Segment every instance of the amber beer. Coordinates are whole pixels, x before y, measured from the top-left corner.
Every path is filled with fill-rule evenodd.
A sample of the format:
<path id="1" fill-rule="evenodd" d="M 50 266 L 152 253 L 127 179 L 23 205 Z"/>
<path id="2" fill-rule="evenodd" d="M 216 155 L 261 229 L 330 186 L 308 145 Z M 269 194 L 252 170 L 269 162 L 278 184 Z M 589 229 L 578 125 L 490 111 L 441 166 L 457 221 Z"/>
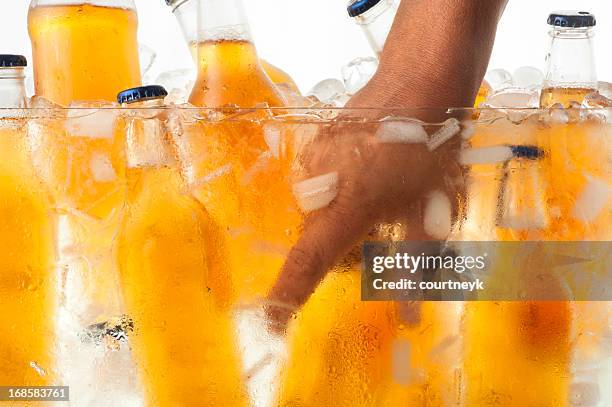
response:
<path id="1" fill-rule="evenodd" d="M 33 50 L 36 94 L 63 105 L 69 105 L 72 101 L 87 100 L 99 100 L 114 101 L 118 92 L 124 89 L 139 86 L 141 82 L 137 38 L 138 20 L 133 0 L 104 0 L 79 2 L 64 0 L 33 0 L 30 6 L 28 24 Z"/>
<path id="2" fill-rule="evenodd" d="M 24 119 L 11 117 L 10 110 L 2 113 L 0 135 L 0 207 L 0 246 L 2 250 L 2 261 L 0 265 L 0 383 L 5 386 L 43 386 L 53 384 L 55 372 L 53 352 L 55 343 L 54 326 L 55 310 L 57 304 L 52 233 L 52 227 L 49 217 L 50 206 L 43 188 L 36 182 L 28 152 L 25 130 L 27 124 Z M 13 55 L 0 55 L 0 79 L 2 83 L 0 95 L 0 107 L 5 108 L 22 108 L 26 106 L 24 79 L 25 57 Z"/>
<path id="3" fill-rule="evenodd" d="M 188 43 L 193 60 L 198 64 L 199 34 L 198 31 L 198 0 L 166 0 L 166 4 L 171 7 L 174 14 L 180 26 L 187 44 Z M 260 60 L 263 69 L 274 84 L 285 86 L 290 89 L 299 92 L 298 88 L 291 76 L 281 69 L 271 64 L 264 60 Z"/>
<path id="4" fill-rule="evenodd" d="M 247 406 L 246 398 L 239 370 L 240 363 L 236 351 L 227 299 L 231 284 L 227 270 L 219 268 L 220 260 L 214 258 L 224 253 L 215 242 L 218 232 L 205 209 L 196 199 L 183 193 L 183 181 L 176 164 L 160 110 L 150 110 L 127 119 L 128 209 L 120 233 L 118 249 L 122 290 L 126 311 L 133 320 L 135 328 L 130 340 L 145 389 L 147 404 L 153 406 L 186 405 L 215 405 Z M 163 106 L 163 97 L 168 93 L 160 86 L 150 86 L 121 92 L 120 102 L 132 101 L 128 106 L 132 108 L 151 108 Z"/>

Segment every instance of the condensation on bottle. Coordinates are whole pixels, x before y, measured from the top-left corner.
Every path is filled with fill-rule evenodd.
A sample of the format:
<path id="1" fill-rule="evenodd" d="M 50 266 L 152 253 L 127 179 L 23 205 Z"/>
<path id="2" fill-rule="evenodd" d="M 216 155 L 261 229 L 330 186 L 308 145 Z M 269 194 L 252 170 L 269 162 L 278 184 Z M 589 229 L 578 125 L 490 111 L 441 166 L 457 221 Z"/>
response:
<path id="1" fill-rule="evenodd" d="M 133 0 L 31 0 L 28 19 L 28 28 L 32 44 L 36 94 L 59 104 L 66 106 L 75 101 L 86 101 L 99 100 L 114 101 L 118 92 L 124 89 L 141 86 L 141 75 L 137 37 L 138 18 Z"/>

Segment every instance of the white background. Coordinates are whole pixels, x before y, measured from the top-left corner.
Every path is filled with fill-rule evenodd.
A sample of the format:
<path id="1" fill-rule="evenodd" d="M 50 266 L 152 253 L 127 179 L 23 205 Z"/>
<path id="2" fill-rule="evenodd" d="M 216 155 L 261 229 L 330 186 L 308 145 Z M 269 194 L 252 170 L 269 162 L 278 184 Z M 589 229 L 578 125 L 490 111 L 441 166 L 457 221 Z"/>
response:
<path id="1" fill-rule="evenodd" d="M 304 92 L 321 79 L 340 76 L 340 67 L 356 57 L 370 55 L 369 47 L 360 30 L 348 17 L 345 10 L 347 0 L 244 0 L 247 7 L 255 39 L 261 56 L 290 73 Z M 600 79 L 612 82 L 612 0 L 511 0 L 500 25 L 490 68 L 502 67 L 511 71 L 523 65 L 531 65 L 543 69 L 543 61 L 548 43 L 546 17 L 551 10 L 580 8 L 595 13 L 598 19 L 597 34 L 597 62 Z M 139 38 L 141 42 L 153 48 L 159 54 L 154 69 L 156 73 L 190 66 L 190 58 L 177 24 L 163 0 L 135 0 L 140 18 Z M 30 48 L 26 24 L 29 0 L 2 0 L 0 7 L 0 53 L 23 53 L 29 57 Z"/>

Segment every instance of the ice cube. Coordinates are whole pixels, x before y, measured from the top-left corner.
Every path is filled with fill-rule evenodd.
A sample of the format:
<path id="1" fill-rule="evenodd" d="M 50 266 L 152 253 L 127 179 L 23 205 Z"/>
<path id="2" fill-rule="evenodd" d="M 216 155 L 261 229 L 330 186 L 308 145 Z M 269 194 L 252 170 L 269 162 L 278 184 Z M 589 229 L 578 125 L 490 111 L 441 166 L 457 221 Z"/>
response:
<path id="1" fill-rule="evenodd" d="M 511 74 L 507 71 L 503 69 L 496 69 L 486 72 L 485 79 L 490 86 L 493 91 L 498 91 L 507 88 L 511 87 L 513 84 L 513 79 Z"/>
<path id="2" fill-rule="evenodd" d="M 492 164 L 496 164 L 508 161 L 513 158 L 513 152 L 511 146 L 495 146 L 491 147 L 473 148 L 461 151 L 459 158 L 459 162 L 463 165 Z"/>
<path id="3" fill-rule="evenodd" d="M 197 74 L 196 70 L 192 68 L 185 68 L 169 71 L 167 71 L 160 74 L 155 81 L 155 83 L 164 87 L 169 93 L 166 99 L 166 103 L 171 104 L 180 105 L 187 102 L 192 89 L 194 85 Z"/>
<path id="4" fill-rule="evenodd" d="M 107 154 L 97 152 L 99 153 L 93 153 L 90 162 L 90 169 L 93 177 L 96 182 L 112 182 L 117 179 L 117 175 L 114 169 L 111 161 Z"/>
<path id="5" fill-rule="evenodd" d="M 511 109 L 534 108 L 539 108 L 540 102 L 540 96 L 539 91 L 535 90 L 521 89 L 510 88 L 509 89 L 505 89 L 493 93 L 486 99 L 485 106 L 491 108 L 507 108 Z"/>
<path id="6" fill-rule="evenodd" d="M 275 123 L 270 124 L 264 124 L 264 138 L 269 148 L 272 155 L 276 158 L 280 158 L 281 150 L 281 143 L 282 131 L 280 125 Z"/>
<path id="7" fill-rule="evenodd" d="M 35 109 L 61 109 L 64 107 L 51 101 L 41 96 L 33 96 L 30 100 L 30 108 Z"/>
<path id="8" fill-rule="evenodd" d="M 286 358 L 286 345 L 282 336 L 271 331 L 269 320 L 266 315 L 264 307 L 260 304 L 239 307 L 234 315 L 234 319 L 237 332 L 238 346 L 244 368 L 244 376 L 249 394 L 257 407 L 271 405 L 275 394 L 278 383 L 276 379 Z"/>
<path id="9" fill-rule="evenodd" d="M 609 99 L 612 99 L 612 83 L 611 83 L 600 81 L 598 84 L 598 92 L 605 97 Z"/>
<path id="10" fill-rule="evenodd" d="M 583 118 L 592 118 L 605 123 L 612 123 L 612 116 L 609 109 L 612 108 L 612 99 L 609 98 L 603 95 L 599 92 L 594 92 L 585 97 L 582 103 L 582 107 L 587 110 L 582 111 Z"/>
<path id="11" fill-rule="evenodd" d="M 594 382 L 576 382 L 571 384 L 569 398 L 569 402 L 572 407 L 595 407 L 599 404 L 601 397 L 599 384 Z"/>
<path id="12" fill-rule="evenodd" d="M 329 205 L 336 197 L 338 193 L 338 172 L 331 172 L 299 182 L 293 185 L 293 193 L 301 209 L 305 212 L 309 212 L 323 208 Z"/>
<path id="13" fill-rule="evenodd" d="M 461 136 L 463 140 L 469 140 L 473 137 L 476 132 L 474 125 L 471 121 L 465 121 L 462 123 L 463 129 L 461 132 Z"/>
<path id="14" fill-rule="evenodd" d="M 544 80 L 544 74 L 537 68 L 529 66 L 523 66 L 514 71 L 513 77 L 513 84 L 515 88 L 524 89 L 540 89 Z"/>
<path id="15" fill-rule="evenodd" d="M 350 96 L 347 94 L 342 94 L 338 95 L 333 99 L 331 103 L 334 107 L 341 108 L 345 107 L 345 106 L 348 102 L 350 100 Z"/>
<path id="16" fill-rule="evenodd" d="M 445 121 L 443 127 L 431 136 L 430 140 L 426 143 L 429 151 L 434 151 L 449 140 L 459 133 L 461 130 L 460 122 L 456 118 L 452 118 Z"/>
<path id="17" fill-rule="evenodd" d="M 546 210 L 547 206 L 542 193 L 544 189 L 537 165 L 532 165 L 523 161 L 518 168 L 514 168 L 509 172 L 501 186 L 501 201 L 498 225 L 502 227 L 517 230 L 533 230 L 546 228 L 549 222 Z"/>
<path id="18" fill-rule="evenodd" d="M 428 196 L 424 214 L 424 229 L 427 234 L 435 239 L 446 240 L 450 234 L 452 225 L 452 212 L 451 201 L 445 193 L 441 191 L 433 191 Z"/>
<path id="19" fill-rule="evenodd" d="M 587 176 L 587 183 L 582 192 L 576 201 L 573 209 L 572 216 L 582 222 L 591 222 L 595 220 L 606 207 L 612 197 L 612 186 L 608 183 L 606 181 Z"/>
<path id="20" fill-rule="evenodd" d="M 281 93 L 285 100 L 287 106 L 292 108 L 295 107 L 308 107 L 313 105 L 313 101 L 309 98 L 305 97 L 298 91 L 293 87 L 287 84 L 277 84 L 276 86 L 277 90 Z"/>
<path id="21" fill-rule="evenodd" d="M 319 101 L 325 104 L 333 104 L 335 98 L 339 97 L 338 96 L 346 94 L 346 90 L 344 84 L 340 80 L 336 79 L 325 79 L 314 86 L 307 94 L 307 96 L 314 96 Z"/>
<path id="22" fill-rule="evenodd" d="M 406 121 L 395 119 L 382 121 L 377 131 L 376 136 L 379 142 L 384 143 L 426 143 L 428 140 L 428 135 L 422 125 L 416 122 L 410 121 Z"/>
<path id="23" fill-rule="evenodd" d="M 343 67 L 342 68 L 342 75 L 346 92 L 350 95 L 354 95 L 367 84 L 377 71 L 379 63 L 378 59 L 373 57 L 361 57 L 353 60 Z"/>
<path id="24" fill-rule="evenodd" d="M 426 375 L 423 369 L 415 369 L 412 365 L 412 346 L 411 342 L 405 339 L 397 339 L 393 342 L 392 351 L 392 370 L 394 383 L 404 386 L 415 384 L 423 384 L 426 379 Z"/>
<path id="25" fill-rule="evenodd" d="M 570 119 L 569 115 L 567 111 L 561 103 L 556 103 L 550 107 L 549 111 L 549 115 L 546 119 L 549 123 L 554 124 L 565 124 L 569 123 Z"/>
<path id="26" fill-rule="evenodd" d="M 69 105 L 67 113 L 67 119 L 65 123 L 65 129 L 67 133 L 74 137 L 81 137 L 107 139 L 113 139 L 115 132 L 115 123 L 118 116 L 118 104 L 113 104 L 105 102 L 92 102 L 82 101 L 80 102 L 74 102 Z"/>
<path id="27" fill-rule="evenodd" d="M 411 381 L 411 344 L 408 340 L 398 339 L 393 342 L 393 352 L 392 350 L 393 358 L 392 362 L 393 370 L 393 378 L 395 383 L 402 385 L 408 385 Z"/>

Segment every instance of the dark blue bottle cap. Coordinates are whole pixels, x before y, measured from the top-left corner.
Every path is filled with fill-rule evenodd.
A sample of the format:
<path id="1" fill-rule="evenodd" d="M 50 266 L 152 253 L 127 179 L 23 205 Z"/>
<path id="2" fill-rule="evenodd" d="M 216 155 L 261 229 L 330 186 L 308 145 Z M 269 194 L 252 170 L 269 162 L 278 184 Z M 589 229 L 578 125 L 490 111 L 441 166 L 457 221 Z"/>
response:
<path id="1" fill-rule="evenodd" d="M 537 146 L 523 145 L 518 145 L 514 146 L 510 146 L 514 157 L 517 158 L 523 158 L 533 160 L 541 159 L 544 155 L 544 151 Z"/>
<path id="2" fill-rule="evenodd" d="M 117 97 L 118 102 L 121 104 L 127 103 L 128 104 L 152 99 L 156 99 L 166 97 L 168 94 L 166 90 L 163 86 L 155 85 L 149 86 L 143 86 L 125 90 L 119 93 Z"/>
<path id="3" fill-rule="evenodd" d="M 0 67 L 6 68 L 15 67 L 27 67 L 27 60 L 24 56 L 20 55 L 4 54 L 0 54 Z"/>
<path id="4" fill-rule="evenodd" d="M 594 27 L 596 24 L 596 19 L 594 15 L 588 12 L 582 11 L 558 11 L 560 12 L 551 13 L 548 18 L 548 24 L 555 27 L 576 28 L 581 28 Z"/>
<path id="5" fill-rule="evenodd" d="M 348 5 L 347 10 L 350 17 L 355 17 L 360 15 L 366 12 L 379 3 L 382 0 L 352 0 L 350 4 Z"/>

